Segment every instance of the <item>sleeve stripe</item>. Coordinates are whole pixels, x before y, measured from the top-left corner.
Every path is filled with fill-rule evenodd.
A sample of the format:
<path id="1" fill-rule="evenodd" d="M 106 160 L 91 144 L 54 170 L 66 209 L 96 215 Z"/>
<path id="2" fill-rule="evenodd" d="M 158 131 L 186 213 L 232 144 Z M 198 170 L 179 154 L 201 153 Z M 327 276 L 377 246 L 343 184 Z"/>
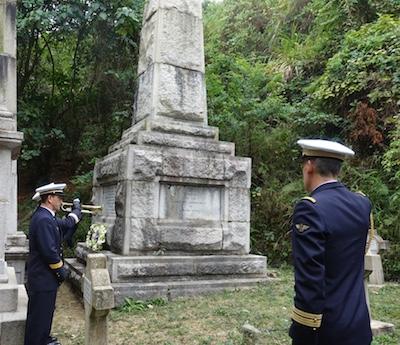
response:
<path id="1" fill-rule="evenodd" d="M 292 319 L 300 324 L 304 325 L 309 327 L 318 328 L 321 326 L 322 314 L 314 314 L 306 312 L 303 311 L 293 306 Z"/>
<path id="2" fill-rule="evenodd" d="M 60 261 L 57 263 L 53 264 L 49 264 L 49 267 L 54 270 L 63 267 L 63 263 L 64 262 Z"/>

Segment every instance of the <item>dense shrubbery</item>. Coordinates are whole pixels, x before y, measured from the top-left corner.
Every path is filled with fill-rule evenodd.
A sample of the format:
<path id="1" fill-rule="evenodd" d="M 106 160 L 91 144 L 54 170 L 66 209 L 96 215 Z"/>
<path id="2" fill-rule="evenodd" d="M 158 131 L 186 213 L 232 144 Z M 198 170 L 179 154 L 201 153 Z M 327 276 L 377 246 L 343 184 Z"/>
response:
<path id="1" fill-rule="evenodd" d="M 400 245 L 400 131 L 399 118 L 400 92 L 400 5 L 394 0 L 225 0 L 221 3 L 205 2 L 205 33 L 209 122 L 220 128 L 221 139 L 235 142 L 238 155 L 249 156 L 253 159 L 252 188 L 252 247 L 254 252 L 266 254 L 272 263 L 278 264 L 289 259 L 290 251 L 289 223 L 294 203 L 304 194 L 298 161 L 299 151 L 295 144 L 297 138 L 310 136 L 337 138 L 353 146 L 358 152 L 357 158 L 344 167 L 342 179 L 350 188 L 364 191 L 373 201 L 377 227 L 381 235 L 392 242 L 392 249 L 383 256 L 388 278 L 400 279 L 398 249 Z M 26 137 L 21 158 L 21 170 L 25 181 L 30 181 L 30 189 L 44 173 L 49 178 L 73 176 L 77 194 L 88 200 L 90 193 L 90 172 L 95 157 L 102 156 L 130 122 L 135 80 L 141 16 L 144 0 L 78 1 L 23 0 L 19 4 L 18 32 L 19 124 Z"/>
<path id="2" fill-rule="evenodd" d="M 383 256 L 388 278 L 400 279 L 397 249 L 400 242 L 399 215 L 399 177 L 400 153 L 398 116 L 399 112 L 400 35 L 399 6 L 390 1 L 367 1 L 303 0 L 289 1 L 225 0 L 223 5 L 208 3 L 206 13 L 206 42 L 207 78 L 210 122 L 220 127 L 222 139 L 236 142 L 238 154 L 253 157 L 252 216 L 252 247 L 254 252 L 266 254 L 273 263 L 279 263 L 288 259 L 290 248 L 289 224 L 293 203 L 304 194 L 297 162 L 299 151 L 294 144 L 297 138 L 309 136 L 336 138 L 353 146 L 358 154 L 356 159 L 344 166 L 342 179 L 351 189 L 364 191 L 372 199 L 378 231 L 381 235 L 392 242 L 392 249 Z"/>

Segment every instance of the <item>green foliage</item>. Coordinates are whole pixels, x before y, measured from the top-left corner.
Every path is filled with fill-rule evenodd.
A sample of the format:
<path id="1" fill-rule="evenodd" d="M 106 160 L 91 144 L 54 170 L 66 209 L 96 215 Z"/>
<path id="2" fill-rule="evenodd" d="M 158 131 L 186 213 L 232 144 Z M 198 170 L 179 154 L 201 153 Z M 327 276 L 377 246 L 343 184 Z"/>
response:
<path id="1" fill-rule="evenodd" d="M 162 298 L 158 298 L 150 300 L 145 301 L 132 299 L 133 298 L 125 298 L 124 304 L 116 310 L 120 311 L 118 312 L 127 313 L 132 313 L 144 311 L 148 309 L 152 309 L 157 306 L 158 307 L 167 305 L 168 301 Z"/>
<path id="2" fill-rule="evenodd" d="M 321 106 L 330 111 L 351 118 L 350 137 L 363 153 L 370 153 L 367 145 L 377 145 L 388 139 L 383 133 L 394 115 L 398 114 L 400 101 L 400 71 L 398 67 L 400 62 L 400 21 L 388 15 L 383 15 L 376 22 L 365 25 L 358 30 L 348 33 L 339 52 L 329 60 L 323 75 L 317 80 L 310 90 L 314 92 L 314 97 Z"/>
<path id="3" fill-rule="evenodd" d="M 206 72 L 210 123 L 219 127 L 222 139 L 235 142 L 238 155 L 250 156 L 252 160 L 252 208 L 251 243 L 253 252 L 266 254 L 272 264 L 290 259 L 290 237 L 288 233 L 293 205 L 304 193 L 301 181 L 300 167 L 297 163 L 298 149 L 294 144 L 299 137 L 329 137 L 352 143 L 359 159 L 344 167 L 342 180 L 354 190 L 363 190 L 372 200 L 378 229 L 381 235 L 394 243 L 399 243 L 398 212 L 400 205 L 398 199 L 399 137 L 396 116 L 399 110 L 399 11 L 398 3 L 392 1 L 334 0 L 243 0 L 235 1 L 225 0 L 223 4 L 206 3 L 205 9 Z M 386 273 L 392 278 L 398 275 L 393 255 L 387 253 Z M 384 153 L 383 161 L 379 156 Z"/>
<path id="4" fill-rule="evenodd" d="M 26 171 L 34 186 L 39 179 L 45 180 L 77 174 L 86 174 L 93 166 L 94 158 L 105 154 L 108 146 L 118 140 L 123 129 L 129 126 L 136 73 L 139 36 L 144 0 L 83 1 L 77 0 L 68 1 L 25 0 L 18 2 L 18 91 L 19 127 L 25 134 L 21 156 L 22 172 Z"/>

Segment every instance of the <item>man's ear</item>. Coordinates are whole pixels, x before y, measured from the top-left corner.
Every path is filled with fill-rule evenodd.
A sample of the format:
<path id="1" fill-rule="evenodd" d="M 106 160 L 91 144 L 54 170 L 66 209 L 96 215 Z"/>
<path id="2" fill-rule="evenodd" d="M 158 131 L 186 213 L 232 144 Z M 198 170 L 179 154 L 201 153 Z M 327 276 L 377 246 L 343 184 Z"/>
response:
<path id="1" fill-rule="evenodd" d="M 315 170 L 315 162 L 312 160 L 307 160 L 305 163 L 305 169 L 306 173 L 310 174 L 314 172 Z"/>

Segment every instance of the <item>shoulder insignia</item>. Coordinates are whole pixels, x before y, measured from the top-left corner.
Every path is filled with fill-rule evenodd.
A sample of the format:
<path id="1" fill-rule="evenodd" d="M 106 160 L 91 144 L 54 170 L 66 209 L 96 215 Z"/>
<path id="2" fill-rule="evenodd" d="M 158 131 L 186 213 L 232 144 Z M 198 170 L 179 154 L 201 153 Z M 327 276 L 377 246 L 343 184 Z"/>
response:
<path id="1" fill-rule="evenodd" d="M 296 229 L 301 233 L 302 233 L 310 228 L 310 226 L 305 224 L 295 224 Z"/>
<path id="2" fill-rule="evenodd" d="M 316 199 L 312 197 L 306 196 L 301 199 L 302 200 L 307 200 L 313 203 L 316 203 Z"/>

